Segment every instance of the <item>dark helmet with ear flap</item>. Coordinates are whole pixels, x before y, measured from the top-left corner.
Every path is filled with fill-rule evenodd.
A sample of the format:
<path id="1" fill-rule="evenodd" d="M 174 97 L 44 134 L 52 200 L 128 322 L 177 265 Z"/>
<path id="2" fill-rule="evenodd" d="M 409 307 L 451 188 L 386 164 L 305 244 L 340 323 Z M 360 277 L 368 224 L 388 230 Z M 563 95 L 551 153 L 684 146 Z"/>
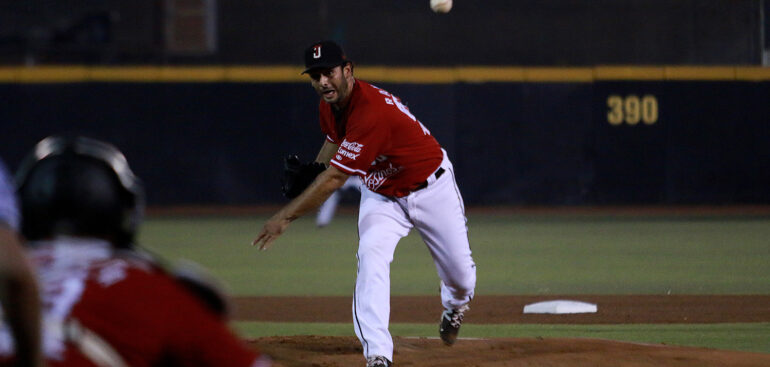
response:
<path id="1" fill-rule="evenodd" d="M 104 142 L 84 137 L 71 138 L 54 136 L 46 138 L 39 142 L 22 164 L 16 175 L 17 190 L 21 211 L 21 232 L 28 240 L 37 240 L 63 235 L 104 238 L 112 242 L 116 248 L 132 248 L 135 235 L 142 218 L 144 209 L 144 193 L 142 183 L 132 172 L 123 154 L 114 146 Z"/>

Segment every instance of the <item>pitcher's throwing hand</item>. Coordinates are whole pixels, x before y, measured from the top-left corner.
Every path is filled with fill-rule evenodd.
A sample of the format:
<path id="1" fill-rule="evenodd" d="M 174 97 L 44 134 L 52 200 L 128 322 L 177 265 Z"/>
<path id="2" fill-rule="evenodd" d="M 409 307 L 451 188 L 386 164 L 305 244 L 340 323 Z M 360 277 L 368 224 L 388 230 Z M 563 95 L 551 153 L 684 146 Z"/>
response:
<path id="1" fill-rule="evenodd" d="M 256 246 L 259 245 L 259 250 L 266 250 L 271 247 L 272 242 L 276 239 L 288 228 L 290 221 L 281 219 L 271 218 L 264 226 L 261 232 L 253 242 L 252 245 Z"/>

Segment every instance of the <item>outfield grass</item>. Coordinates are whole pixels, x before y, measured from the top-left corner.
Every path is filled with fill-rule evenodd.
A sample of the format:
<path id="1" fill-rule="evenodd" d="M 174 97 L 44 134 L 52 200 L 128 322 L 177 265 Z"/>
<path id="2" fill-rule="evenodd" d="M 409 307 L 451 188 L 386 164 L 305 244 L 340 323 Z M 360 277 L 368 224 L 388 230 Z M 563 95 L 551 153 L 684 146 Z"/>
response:
<path id="1" fill-rule="evenodd" d="M 477 294 L 770 294 L 770 218 L 695 218 L 567 216 L 533 216 L 469 214 L 470 237 L 478 272 Z M 270 250 L 262 252 L 250 245 L 267 217 L 242 217 L 152 218 L 147 220 L 140 234 L 140 243 L 169 259 L 186 258 L 200 263 L 225 282 L 235 295 L 351 295 L 356 270 L 355 255 L 357 238 L 355 216 L 341 214 L 328 228 L 317 229 L 312 218 L 303 218 L 295 222 Z M 649 343 L 662 343 L 770 353 L 770 323 L 753 324 L 665 325 L 469 325 L 462 330 L 465 337 L 590 337 Z M 391 269 L 393 295 L 423 295 L 437 293 L 438 278 L 428 252 L 414 232 L 399 244 Z M 325 335 L 354 335 L 350 324 L 314 324 L 242 322 L 235 325 L 247 336 L 314 334 Z M 390 328 L 395 336 L 435 336 L 436 325 L 418 324 L 395 324 Z"/>
<path id="2" fill-rule="evenodd" d="M 694 219 L 579 217 L 526 217 L 495 215 L 468 215 L 473 254 L 478 267 L 478 294 L 770 294 L 770 218 L 720 219 L 716 218 Z M 350 295 L 353 286 L 356 268 L 355 255 L 357 238 L 354 215 L 342 215 L 326 228 L 316 229 L 311 218 L 300 219 L 266 252 L 249 245 L 267 217 L 149 219 L 141 232 L 141 243 L 168 258 L 187 258 L 201 263 L 226 282 L 234 293 L 240 295 Z M 435 294 L 438 278 L 428 252 L 416 234 L 412 233 L 399 244 L 392 267 L 392 294 L 405 295 Z"/>

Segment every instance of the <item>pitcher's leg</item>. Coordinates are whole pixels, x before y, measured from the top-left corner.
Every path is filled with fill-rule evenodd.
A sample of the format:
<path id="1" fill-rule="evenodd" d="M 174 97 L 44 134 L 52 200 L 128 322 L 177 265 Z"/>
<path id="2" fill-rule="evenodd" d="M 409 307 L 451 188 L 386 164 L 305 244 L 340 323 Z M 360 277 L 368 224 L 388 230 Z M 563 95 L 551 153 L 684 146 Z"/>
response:
<path id="1" fill-rule="evenodd" d="M 442 304 L 447 309 L 456 309 L 467 304 L 473 298 L 476 280 L 476 267 L 472 257 L 468 236 L 468 231 L 462 198 L 454 180 L 454 174 L 451 164 L 447 164 L 447 173 L 425 189 L 414 193 L 409 199 L 413 201 L 410 212 L 414 223 L 430 251 L 442 282 L 441 287 Z"/>
<path id="2" fill-rule="evenodd" d="M 359 217 L 359 247 L 357 255 L 358 267 L 353 303 L 353 317 L 355 332 L 362 344 L 364 357 L 383 356 L 392 361 L 393 353 L 393 345 L 392 338 L 388 330 L 390 307 L 390 281 L 389 277 L 390 265 L 398 241 L 409 233 L 411 226 L 398 203 L 363 189 Z"/>
<path id="3" fill-rule="evenodd" d="M 424 236 L 426 243 L 434 243 L 428 248 L 439 248 L 439 251 L 431 251 L 441 281 L 441 295 L 442 305 L 447 309 L 456 309 L 469 303 L 474 295 L 476 280 L 476 266 L 472 258 L 469 247 L 467 237 L 463 239 L 443 239 L 435 237 Z M 443 245 L 436 245 L 443 242 Z"/>

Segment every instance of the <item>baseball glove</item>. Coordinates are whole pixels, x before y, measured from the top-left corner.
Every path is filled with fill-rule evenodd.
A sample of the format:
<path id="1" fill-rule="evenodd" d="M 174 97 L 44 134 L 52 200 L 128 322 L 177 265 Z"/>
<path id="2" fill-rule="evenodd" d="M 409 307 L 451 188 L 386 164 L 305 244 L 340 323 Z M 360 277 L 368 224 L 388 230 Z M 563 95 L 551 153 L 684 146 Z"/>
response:
<path id="1" fill-rule="evenodd" d="M 289 155 L 284 160 L 284 174 L 282 180 L 282 186 L 281 190 L 284 196 L 290 199 L 297 197 L 309 186 L 318 175 L 327 168 L 324 164 L 317 162 L 301 163 L 297 155 Z"/>

